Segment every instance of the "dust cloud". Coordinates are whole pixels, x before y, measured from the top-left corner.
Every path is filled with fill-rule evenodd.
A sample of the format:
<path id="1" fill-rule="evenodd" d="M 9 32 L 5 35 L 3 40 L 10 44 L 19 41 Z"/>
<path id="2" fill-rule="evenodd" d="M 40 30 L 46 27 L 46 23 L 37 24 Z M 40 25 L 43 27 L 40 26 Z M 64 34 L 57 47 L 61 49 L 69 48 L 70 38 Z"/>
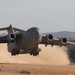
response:
<path id="1" fill-rule="evenodd" d="M 29 54 L 25 54 L 16 56 L 11 56 L 11 55 L 7 50 L 7 45 L 5 44 L 0 44 L 0 63 L 20 63 L 33 64 L 41 64 L 45 65 L 43 64 L 52 65 L 69 65 L 70 63 L 69 59 L 68 58 L 67 52 L 66 49 L 68 48 L 62 47 L 61 48 L 56 46 L 52 47 L 50 46 L 44 47 L 44 45 L 39 45 L 39 46 L 42 50 L 38 56 L 36 57 L 30 56 Z"/>

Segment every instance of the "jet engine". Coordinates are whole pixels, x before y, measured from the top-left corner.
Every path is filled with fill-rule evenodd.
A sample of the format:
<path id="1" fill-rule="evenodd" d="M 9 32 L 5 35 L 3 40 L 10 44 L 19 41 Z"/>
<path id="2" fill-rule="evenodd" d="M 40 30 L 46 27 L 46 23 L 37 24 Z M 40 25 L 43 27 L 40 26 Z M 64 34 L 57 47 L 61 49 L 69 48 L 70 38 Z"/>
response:
<path id="1" fill-rule="evenodd" d="M 49 41 L 51 41 L 53 40 L 53 35 L 49 34 L 47 35 L 46 36 Z"/>
<path id="2" fill-rule="evenodd" d="M 63 44 L 67 44 L 67 39 L 66 38 L 62 38 L 61 41 Z"/>
<path id="3" fill-rule="evenodd" d="M 12 33 L 8 35 L 8 40 L 10 41 L 14 41 L 16 39 L 16 35 L 13 33 Z"/>

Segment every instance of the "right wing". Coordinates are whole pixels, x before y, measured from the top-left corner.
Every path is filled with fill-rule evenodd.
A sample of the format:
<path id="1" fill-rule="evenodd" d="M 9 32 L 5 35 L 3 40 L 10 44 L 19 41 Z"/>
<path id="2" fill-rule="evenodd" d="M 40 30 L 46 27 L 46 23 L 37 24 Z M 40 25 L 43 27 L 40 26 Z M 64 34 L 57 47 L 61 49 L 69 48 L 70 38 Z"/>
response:
<path id="1" fill-rule="evenodd" d="M 44 35 L 44 37 L 42 34 L 42 42 L 41 40 L 40 44 L 45 44 L 45 46 L 49 45 L 54 46 L 54 45 L 63 46 L 71 45 L 75 46 L 75 43 L 73 43 L 66 40 L 68 39 L 64 38 L 60 38 L 56 39 L 58 38 L 53 38 L 53 35 L 49 34 L 48 35 Z"/>
<path id="2" fill-rule="evenodd" d="M 54 46 L 55 45 L 59 45 L 60 44 L 61 46 L 61 40 L 59 39 L 53 38 L 53 35 L 49 34 L 47 35 L 42 36 L 42 42 L 41 40 L 40 44 L 45 44 L 45 46 L 49 45 Z"/>

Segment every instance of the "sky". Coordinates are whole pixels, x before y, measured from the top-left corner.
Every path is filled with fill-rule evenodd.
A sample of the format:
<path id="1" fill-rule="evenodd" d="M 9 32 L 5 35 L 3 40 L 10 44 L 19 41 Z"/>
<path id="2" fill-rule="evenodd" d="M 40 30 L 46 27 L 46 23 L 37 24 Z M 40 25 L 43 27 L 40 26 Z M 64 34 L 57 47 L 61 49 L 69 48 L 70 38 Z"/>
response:
<path id="1" fill-rule="evenodd" d="M 38 27 L 41 31 L 42 32 L 51 32 L 66 31 L 75 31 L 75 0 L 0 0 L 0 25 L 1 29 L 3 27 L 9 26 L 11 24 L 15 27 L 20 28 L 26 30 L 31 27 Z"/>

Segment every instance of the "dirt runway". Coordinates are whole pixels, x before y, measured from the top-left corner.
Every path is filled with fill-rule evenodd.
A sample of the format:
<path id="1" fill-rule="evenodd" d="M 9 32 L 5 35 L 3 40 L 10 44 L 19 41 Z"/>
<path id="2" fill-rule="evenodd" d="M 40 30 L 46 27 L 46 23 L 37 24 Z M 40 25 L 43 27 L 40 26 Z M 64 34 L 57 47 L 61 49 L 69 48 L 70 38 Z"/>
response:
<path id="1" fill-rule="evenodd" d="M 75 75 L 75 66 L 57 66 L 43 65 L 37 65 L 23 64 L 0 64 L 0 75 Z"/>
<path id="2" fill-rule="evenodd" d="M 44 45 L 40 45 L 38 46 L 42 49 L 41 50 L 40 54 L 36 57 L 37 56 L 34 57 L 28 54 L 26 54 L 15 56 L 11 56 L 11 55 L 7 50 L 7 45 L 5 44 L 0 44 L 0 55 L 1 59 L 0 57 L 0 63 L 25 63 L 36 64 L 40 64 L 47 65 L 45 64 L 50 65 L 69 65 L 70 63 L 66 49 L 67 51 L 67 48 L 63 47 L 55 46 L 53 47 L 49 46 L 45 47 Z"/>
<path id="3" fill-rule="evenodd" d="M 45 48 L 44 45 L 39 45 L 39 46 L 42 50 L 38 56 L 36 57 L 31 56 L 27 54 L 15 56 L 11 56 L 10 52 L 9 54 L 7 50 L 7 45 L 5 44 L 0 44 L 0 75 L 75 75 L 75 65 L 69 65 L 71 64 L 69 59 L 68 57 L 67 50 L 66 52 L 67 48 L 63 47 L 59 47 L 55 46 L 53 47 L 49 46 Z"/>

